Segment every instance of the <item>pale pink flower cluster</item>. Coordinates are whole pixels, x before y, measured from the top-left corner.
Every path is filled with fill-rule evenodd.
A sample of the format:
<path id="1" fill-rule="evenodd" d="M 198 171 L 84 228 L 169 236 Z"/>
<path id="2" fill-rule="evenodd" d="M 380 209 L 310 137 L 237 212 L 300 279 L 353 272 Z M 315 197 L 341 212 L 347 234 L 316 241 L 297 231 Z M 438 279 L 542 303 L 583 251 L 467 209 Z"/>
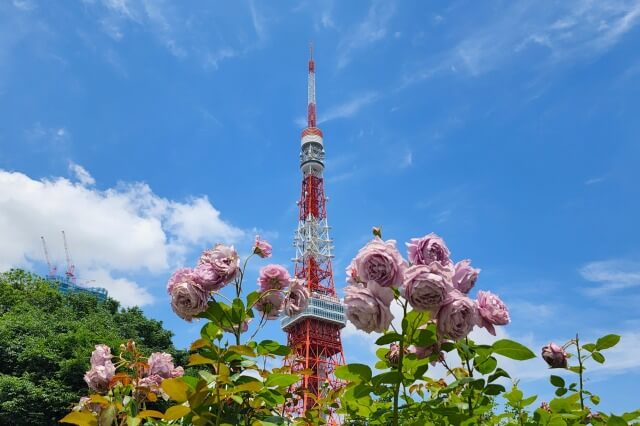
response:
<path id="1" fill-rule="evenodd" d="M 450 257 L 451 253 L 443 239 L 432 233 L 420 238 L 413 238 L 406 244 L 409 262 L 405 261 L 397 250 L 395 240 L 384 241 L 378 236 L 362 248 L 347 268 L 347 285 L 345 292 L 346 316 L 357 328 L 366 332 L 386 332 L 393 318 L 389 307 L 394 297 L 392 288 L 397 288 L 414 311 L 429 311 L 436 324 L 439 343 L 430 348 L 411 348 L 411 352 L 423 358 L 438 350 L 440 343 L 448 339 L 457 341 L 467 336 L 475 326 L 483 327 L 495 335 L 495 325 L 507 325 L 510 319 L 507 307 L 497 296 L 489 292 L 480 291 L 475 301 L 468 297 L 469 291 L 474 287 L 480 270 L 472 267 L 469 259 L 454 264 Z"/>
<path id="2" fill-rule="evenodd" d="M 98 392 L 103 392 L 108 390 L 111 380 L 115 374 L 116 368 L 112 361 L 111 349 L 108 346 L 101 344 L 95 346 L 95 349 L 92 353 L 90 361 L 91 365 L 90 370 L 85 373 L 84 380 L 91 389 Z"/>
<path id="3" fill-rule="evenodd" d="M 148 367 L 142 369 L 136 386 L 149 388 L 153 392 L 163 395 L 160 385 L 163 379 L 181 377 L 184 373 L 183 367 L 174 367 L 172 355 L 162 352 L 155 352 L 150 355 L 147 361 Z M 84 379 L 90 389 L 97 392 L 104 393 L 108 391 L 112 380 L 116 373 L 116 366 L 112 361 L 113 356 L 109 346 L 102 344 L 98 344 L 92 354 L 90 360 L 91 366 L 90 370 L 86 372 Z M 95 407 L 86 405 L 91 401 L 86 398 L 82 398 L 79 404 L 76 408 L 80 410 L 87 408 L 95 412 Z"/>
<path id="4" fill-rule="evenodd" d="M 189 321 L 207 309 L 210 293 L 219 291 L 226 285 L 233 281 L 239 273 L 239 256 L 233 247 L 218 244 L 212 249 L 207 250 L 202 253 L 195 268 L 181 268 L 175 271 L 167 283 L 167 290 L 171 298 L 171 306 L 175 313 L 182 318 Z"/>
<path id="5" fill-rule="evenodd" d="M 310 294 L 303 280 L 296 279 L 292 279 L 288 271 L 283 266 L 275 264 L 271 264 L 261 268 L 257 281 L 261 295 L 255 305 L 256 309 L 261 313 L 264 319 L 272 320 L 277 318 L 283 313 L 288 316 L 293 316 L 302 311 L 306 308 Z"/>

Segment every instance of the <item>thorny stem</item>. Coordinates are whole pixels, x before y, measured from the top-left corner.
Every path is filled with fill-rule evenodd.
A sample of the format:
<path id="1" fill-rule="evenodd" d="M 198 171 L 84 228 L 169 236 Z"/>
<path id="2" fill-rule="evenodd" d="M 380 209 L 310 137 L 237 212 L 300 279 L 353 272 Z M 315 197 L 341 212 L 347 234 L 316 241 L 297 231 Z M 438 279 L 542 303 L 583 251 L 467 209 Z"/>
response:
<path id="1" fill-rule="evenodd" d="M 581 356 L 580 350 L 579 337 L 576 333 L 575 343 L 577 350 L 577 355 L 579 366 L 579 391 L 581 408 L 584 412 L 584 407 L 583 382 L 583 360 Z"/>

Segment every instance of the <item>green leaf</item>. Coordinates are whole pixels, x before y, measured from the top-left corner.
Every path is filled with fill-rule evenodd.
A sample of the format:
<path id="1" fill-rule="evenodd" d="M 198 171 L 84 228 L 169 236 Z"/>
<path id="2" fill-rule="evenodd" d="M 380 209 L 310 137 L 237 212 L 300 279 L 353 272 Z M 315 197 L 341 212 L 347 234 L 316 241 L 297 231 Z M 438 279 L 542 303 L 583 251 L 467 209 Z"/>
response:
<path id="1" fill-rule="evenodd" d="M 577 374 L 580 374 L 581 370 L 581 367 L 579 366 L 569 366 L 568 369 L 569 370 Z M 583 367 L 582 366 L 582 371 L 583 371 L 587 368 Z"/>
<path id="2" fill-rule="evenodd" d="M 260 297 L 261 295 L 261 293 L 257 291 L 254 291 L 247 295 L 247 307 L 253 307 L 253 306 Z"/>
<path id="3" fill-rule="evenodd" d="M 300 380 L 300 376 L 296 374 L 273 373 L 268 376 L 265 382 L 265 386 L 270 387 L 276 386 L 279 387 L 286 387 L 292 385 Z"/>
<path id="4" fill-rule="evenodd" d="M 593 352 L 592 353 L 592 357 L 596 362 L 601 363 L 601 364 L 605 362 L 605 357 L 599 352 L 595 351 Z"/>
<path id="5" fill-rule="evenodd" d="M 550 377 L 550 381 L 553 386 L 558 387 L 565 387 L 565 381 L 562 377 L 554 375 L 551 375 Z"/>
<path id="6" fill-rule="evenodd" d="M 607 423 L 607 426 L 626 426 L 629 424 L 623 418 L 615 415 L 611 415 Z"/>
<path id="7" fill-rule="evenodd" d="M 396 384 L 401 383 L 402 377 L 398 371 L 391 371 L 387 372 L 377 375 L 372 378 L 372 382 L 376 385 L 383 384 Z"/>
<path id="8" fill-rule="evenodd" d="M 566 394 L 567 393 L 567 389 L 562 387 L 557 389 L 556 390 L 555 392 L 556 396 L 562 396 Z"/>
<path id="9" fill-rule="evenodd" d="M 414 336 L 413 342 L 412 342 L 415 346 L 420 347 L 427 347 L 432 345 L 436 343 L 437 339 L 435 331 L 430 326 L 429 328 L 417 330 Z"/>
<path id="10" fill-rule="evenodd" d="M 232 303 L 231 316 L 231 320 L 236 324 L 241 324 L 245 317 L 245 309 L 243 301 L 239 298 L 235 298 Z"/>
<path id="11" fill-rule="evenodd" d="M 522 407 L 525 407 L 533 403 L 537 399 L 537 395 L 534 395 L 523 399 L 521 403 Z"/>
<path id="12" fill-rule="evenodd" d="M 510 375 L 504 370 L 500 368 L 497 368 L 495 372 L 489 376 L 488 381 L 489 383 L 494 381 L 499 378 L 502 377 L 510 378 Z"/>
<path id="13" fill-rule="evenodd" d="M 335 373 L 336 377 L 345 380 L 349 382 L 358 383 L 367 382 L 371 379 L 372 375 L 372 371 L 370 367 L 363 364 L 354 363 L 341 366 L 335 369 Z"/>
<path id="14" fill-rule="evenodd" d="M 591 402 L 595 405 L 598 405 L 600 402 L 600 397 L 597 395 L 591 395 L 590 398 Z"/>
<path id="15" fill-rule="evenodd" d="M 585 351 L 591 352 L 597 349 L 596 345 L 592 343 L 587 343 L 583 345 L 582 344 L 582 349 L 587 350 Z"/>
<path id="16" fill-rule="evenodd" d="M 502 339 L 493 343 L 492 348 L 493 352 L 511 359 L 518 360 L 525 360 L 535 358 L 535 354 L 533 352 L 523 345 L 514 341 L 506 339 Z"/>
<path id="17" fill-rule="evenodd" d="M 493 357 L 489 357 L 481 361 L 478 361 L 478 358 L 475 358 L 474 361 L 475 368 L 482 374 L 488 374 L 494 371 L 497 366 L 497 359 Z"/>
<path id="18" fill-rule="evenodd" d="M 401 341 L 402 337 L 401 335 L 395 332 L 389 332 L 378 338 L 375 343 L 380 346 L 389 344 L 393 342 L 397 342 Z"/>
<path id="19" fill-rule="evenodd" d="M 596 346 L 598 350 L 602 350 L 610 348 L 616 345 L 620 340 L 620 335 L 610 334 L 599 338 L 596 342 Z"/>
<path id="20" fill-rule="evenodd" d="M 270 354 L 282 356 L 288 355 L 290 352 L 290 348 L 286 346 L 281 345 L 277 342 L 273 340 L 264 340 L 257 345 L 257 351 L 259 355 L 265 355 Z"/>
<path id="21" fill-rule="evenodd" d="M 484 393 L 485 395 L 494 396 L 498 395 L 506 390 L 503 385 L 495 384 L 489 384 L 484 388 Z"/>

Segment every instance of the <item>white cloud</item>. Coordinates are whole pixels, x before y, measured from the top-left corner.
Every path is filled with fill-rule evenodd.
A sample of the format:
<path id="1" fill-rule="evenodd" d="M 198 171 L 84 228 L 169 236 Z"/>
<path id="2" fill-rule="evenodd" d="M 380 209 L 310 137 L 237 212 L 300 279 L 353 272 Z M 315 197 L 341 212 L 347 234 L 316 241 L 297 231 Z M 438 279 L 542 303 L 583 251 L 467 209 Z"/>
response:
<path id="1" fill-rule="evenodd" d="M 372 5 L 369 9 L 366 17 L 361 22 L 354 26 L 353 30 L 348 33 L 346 37 L 341 40 L 338 46 L 338 68 L 342 68 L 348 64 L 354 51 L 365 48 L 372 44 L 381 40 L 387 36 L 388 32 L 387 27 L 389 20 L 393 17 L 395 10 L 393 3 L 384 1 L 374 1 Z"/>
<path id="2" fill-rule="evenodd" d="M 87 170 L 83 167 L 70 161 L 69 165 L 69 169 L 73 174 L 78 181 L 84 186 L 90 186 L 95 184 L 95 180 Z"/>
<path id="3" fill-rule="evenodd" d="M 329 107 L 323 114 L 321 110 L 318 119 L 318 125 L 335 119 L 348 118 L 356 115 L 360 110 L 369 105 L 379 98 L 378 92 L 369 91 L 353 97 L 349 100 L 340 104 Z M 305 127 L 307 123 L 306 117 L 298 117 L 294 122 L 300 127 Z"/>
<path id="4" fill-rule="evenodd" d="M 205 197 L 196 197 L 183 202 L 166 199 L 156 194 L 145 183 L 123 183 L 103 191 L 85 186 L 94 178 L 79 165 L 75 173 L 81 183 L 75 183 L 64 178 L 34 179 L 22 173 L 0 170 L 0 270 L 16 267 L 30 267 L 44 261 L 39 236 L 45 236 L 49 244 L 49 250 L 55 262 L 62 262 L 64 252 L 59 231 L 66 230 L 70 248 L 80 274 L 96 275 L 105 281 L 104 285 L 125 303 L 127 297 L 134 301 L 132 291 L 139 286 L 127 278 L 127 274 L 151 273 L 156 274 L 166 272 L 180 262 L 189 251 L 219 241 L 232 243 L 242 237 L 244 232 L 219 218 L 220 214 Z M 137 303 L 145 303 L 150 299 L 136 291 Z"/>
<path id="5" fill-rule="evenodd" d="M 591 185 L 605 181 L 605 178 L 603 177 L 596 177 L 588 179 L 585 181 L 585 185 Z"/>
<path id="6" fill-rule="evenodd" d="M 615 45 L 636 26 L 640 19 L 640 0 L 605 0 L 601 1 L 581 0 L 559 2 L 552 8 L 540 8 L 538 3 L 534 1 L 512 2 L 507 9 L 500 9 L 500 14 L 465 32 L 454 46 L 434 55 L 418 70 L 405 77 L 401 88 L 443 72 L 460 72 L 473 76 L 477 76 L 498 69 L 528 49 L 540 49 L 539 53 L 544 59 L 536 62 L 541 66 L 552 64 L 572 62 L 581 58 L 589 58 L 601 54 Z"/>
<path id="7" fill-rule="evenodd" d="M 616 290 L 620 290 L 640 286 L 640 262 L 623 259 L 612 259 L 614 260 L 597 261 L 591 262 L 583 266 L 579 271 L 583 278 L 589 281 L 600 284 L 598 286 L 587 290 L 587 293 L 593 295 L 600 295 L 609 293 Z"/>

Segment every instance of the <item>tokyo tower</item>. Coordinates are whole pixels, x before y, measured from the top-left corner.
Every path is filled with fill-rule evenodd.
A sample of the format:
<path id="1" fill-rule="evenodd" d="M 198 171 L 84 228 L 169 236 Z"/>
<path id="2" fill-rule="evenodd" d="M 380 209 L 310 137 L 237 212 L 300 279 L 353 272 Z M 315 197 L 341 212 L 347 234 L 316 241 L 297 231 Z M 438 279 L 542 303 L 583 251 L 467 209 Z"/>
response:
<path id="1" fill-rule="evenodd" d="M 307 308 L 299 314 L 282 319 L 282 328 L 288 335 L 288 345 L 292 351 L 284 363 L 292 367 L 292 372 L 306 370 L 300 382 L 292 386 L 291 391 L 300 397 L 286 408 L 293 417 L 301 416 L 315 407 L 317 399 L 342 386 L 342 382 L 335 377 L 334 370 L 345 362 L 340 333 L 346 324 L 344 308 L 335 291 L 332 267 L 332 241 L 329 236 L 323 176 L 325 154 L 322 131 L 316 125 L 315 66 L 312 49 L 308 65 L 308 87 L 307 126 L 302 132 L 301 141 L 300 167 L 302 174 L 302 186 L 300 195 L 298 224 L 294 240 L 296 254 L 294 260 L 296 277 L 305 281 L 311 295 Z M 340 425 L 338 415 L 332 410 L 324 417 L 328 425 Z"/>

